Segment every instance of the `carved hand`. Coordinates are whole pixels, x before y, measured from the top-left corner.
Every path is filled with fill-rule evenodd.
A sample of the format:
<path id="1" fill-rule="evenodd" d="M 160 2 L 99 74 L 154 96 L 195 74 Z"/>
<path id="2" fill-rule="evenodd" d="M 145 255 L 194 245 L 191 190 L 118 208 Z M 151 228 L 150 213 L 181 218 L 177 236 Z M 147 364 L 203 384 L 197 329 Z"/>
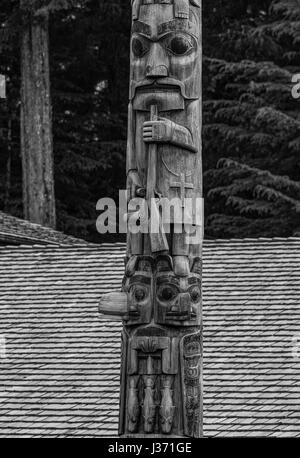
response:
<path id="1" fill-rule="evenodd" d="M 127 179 L 127 183 L 128 199 L 130 200 L 135 198 L 136 197 L 143 197 L 142 195 L 143 187 L 141 183 L 140 178 L 137 171 L 135 170 L 130 170 L 128 173 Z"/>
<path id="2" fill-rule="evenodd" d="M 197 148 L 194 146 L 192 136 L 189 130 L 185 127 L 177 124 L 165 118 L 158 118 L 158 121 L 148 121 L 144 122 L 143 129 L 143 138 L 144 142 L 149 143 L 170 143 L 174 145 L 188 150 L 194 153 L 197 153 Z"/>
<path id="3" fill-rule="evenodd" d="M 175 123 L 165 118 L 158 118 L 158 121 L 148 121 L 144 122 L 143 129 L 143 140 L 147 143 L 155 142 L 159 142 L 163 143 L 170 142 L 173 136 L 174 131 L 175 127 Z"/>

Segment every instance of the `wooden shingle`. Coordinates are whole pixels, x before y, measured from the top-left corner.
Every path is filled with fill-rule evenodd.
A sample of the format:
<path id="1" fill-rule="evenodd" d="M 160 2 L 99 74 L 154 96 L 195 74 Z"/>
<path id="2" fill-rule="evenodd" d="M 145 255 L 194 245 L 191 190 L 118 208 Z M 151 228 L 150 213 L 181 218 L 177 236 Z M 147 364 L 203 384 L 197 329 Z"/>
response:
<path id="1" fill-rule="evenodd" d="M 121 324 L 100 318 L 97 309 L 99 297 L 105 292 L 119 290 L 124 269 L 123 264 L 125 249 L 124 244 L 104 245 L 42 246 L 1 247 L 0 255 L 0 437 L 94 437 L 113 436 L 117 435 Z M 205 241 L 203 276 L 204 319 L 204 435 L 209 436 L 300 436 L 300 239 Z"/>

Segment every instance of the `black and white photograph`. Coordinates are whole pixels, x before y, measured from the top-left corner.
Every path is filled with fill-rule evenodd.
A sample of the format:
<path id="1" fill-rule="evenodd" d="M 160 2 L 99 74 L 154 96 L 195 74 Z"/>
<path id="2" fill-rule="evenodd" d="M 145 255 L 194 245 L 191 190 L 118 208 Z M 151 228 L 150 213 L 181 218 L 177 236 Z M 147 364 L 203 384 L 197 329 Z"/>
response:
<path id="1" fill-rule="evenodd" d="M 199 439 L 300 438 L 300 0 L 0 0 L 0 439 L 102 439 L 104 456 L 129 454 L 133 456 L 169 455 L 187 456 L 202 449 Z"/>

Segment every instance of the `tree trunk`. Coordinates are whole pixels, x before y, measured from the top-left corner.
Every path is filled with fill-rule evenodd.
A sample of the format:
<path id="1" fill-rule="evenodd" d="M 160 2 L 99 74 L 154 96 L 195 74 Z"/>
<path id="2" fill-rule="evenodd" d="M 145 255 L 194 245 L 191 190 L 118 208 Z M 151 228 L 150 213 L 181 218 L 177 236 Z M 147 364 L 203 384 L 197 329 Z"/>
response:
<path id="1" fill-rule="evenodd" d="M 5 191 L 4 210 L 5 212 L 9 212 L 10 195 L 11 189 L 11 173 L 12 151 L 12 121 L 11 116 L 8 121 L 7 147 L 7 151 L 8 155 L 7 154 L 6 169 L 6 178 Z"/>
<path id="2" fill-rule="evenodd" d="M 27 14 L 23 27 L 21 41 L 21 148 L 23 175 L 23 201 L 24 217 L 30 221 L 54 228 L 56 223 L 54 183 L 52 125 L 50 87 L 49 58 L 48 15 L 45 13 L 36 17 L 32 14 Z"/>

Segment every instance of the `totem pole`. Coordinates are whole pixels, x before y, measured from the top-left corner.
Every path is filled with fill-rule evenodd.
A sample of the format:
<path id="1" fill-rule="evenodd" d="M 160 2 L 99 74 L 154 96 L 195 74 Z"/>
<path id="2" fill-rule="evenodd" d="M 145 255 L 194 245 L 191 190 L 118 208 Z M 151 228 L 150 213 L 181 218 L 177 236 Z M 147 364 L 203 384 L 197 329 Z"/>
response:
<path id="1" fill-rule="evenodd" d="M 126 264 L 122 292 L 102 296 L 100 303 L 100 312 L 113 317 L 121 317 L 123 321 L 121 383 L 119 434 L 124 437 L 200 437 L 202 413 L 202 373 L 201 292 L 202 250 L 201 223 L 195 205 L 190 206 L 188 225 L 184 223 L 188 201 L 196 202 L 202 195 L 201 144 L 201 6 L 197 0 L 132 0 L 131 74 L 128 120 L 127 169 L 127 184 L 129 207 L 138 199 L 144 199 L 148 213 L 135 212 L 135 218 L 144 227 L 143 219 L 147 216 L 148 231 L 128 231 Z M 179 211 L 164 214 L 161 204 L 163 200 L 179 202 Z M 128 208 L 128 220 L 132 216 Z"/>

